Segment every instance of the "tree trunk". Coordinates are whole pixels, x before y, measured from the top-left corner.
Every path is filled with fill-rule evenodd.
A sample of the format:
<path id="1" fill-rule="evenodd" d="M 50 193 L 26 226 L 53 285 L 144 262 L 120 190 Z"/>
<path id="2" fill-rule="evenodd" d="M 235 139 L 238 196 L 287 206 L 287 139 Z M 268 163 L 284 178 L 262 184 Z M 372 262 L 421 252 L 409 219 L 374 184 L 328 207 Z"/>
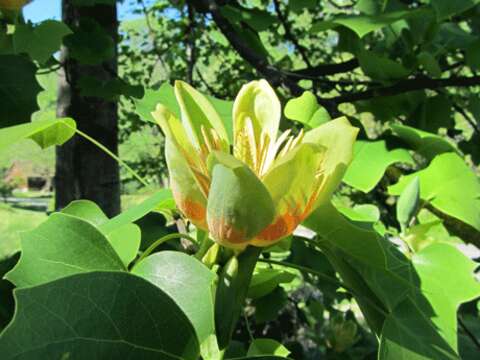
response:
<path id="1" fill-rule="evenodd" d="M 86 199 L 91 200 L 98 204 L 108 216 L 114 216 L 120 212 L 120 184 L 118 163 L 90 142 L 77 135 L 69 141 L 56 149 L 55 206 L 58 211 L 75 199 Z M 78 84 L 82 76 L 92 76 L 101 80 L 107 80 L 115 76 L 117 69 L 117 61 L 116 56 L 112 59 L 99 65 L 84 65 L 69 57 L 68 49 L 63 46 L 61 58 L 64 65 L 60 74 L 57 107 L 57 117 L 72 117 L 77 123 L 78 128 L 104 145 L 114 153 L 118 153 L 118 127 L 117 104 L 102 99 L 91 97 L 87 98 L 80 96 Z M 63 21 L 72 28 L 78 26 L 80 18 L 87 17 L 96 21 L 116 42 L 118 28 L 116 6 L 99 5 L 88 7 L 76 7 L 72 4 L 72 0 L 62 0 Z"/>

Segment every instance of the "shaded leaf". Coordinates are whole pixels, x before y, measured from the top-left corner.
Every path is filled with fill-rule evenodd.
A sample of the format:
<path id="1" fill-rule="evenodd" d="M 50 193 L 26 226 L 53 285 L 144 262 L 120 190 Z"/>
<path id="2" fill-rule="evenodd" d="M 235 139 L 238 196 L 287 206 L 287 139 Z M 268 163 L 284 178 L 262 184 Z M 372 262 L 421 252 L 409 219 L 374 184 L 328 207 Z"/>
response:
<path id="1" fill-rule="evenodd" d="M 41 89 L 35 76 L 37 69 L 35 65 L 26 57 L 18 55 L 0 55 L 0 127 L 10 126 L 30 121 L 31 114 L 38 109 L 37 100 L 37 96 Z"/>
<path id="2" fill-rule="evenodd" d="M 101 63 L 114 57 L 115 55 L 115 44 L 112 38 L 95 20 L 88 18 L 82 18 L 78 27 L 72 34 L 68 35 L 64 38 L 64 43 L 69 49 L 69 56 L 84 64 L 93 65 L 101 64 Z M 91 40 L 95 38 L 95 42 Z"/>
<path id="3" fill-rule="evenodd" d="M 432 0 L 431 3 L 437 15 L 437 20 L 443 20 L 452 16 L 458 14 L 467 10 L 474 6 L 480 2 L 479 0 L 457 0 L 453 1 L 449 0 Z"/>
<path id="4" fill-rule="evenodd" d="M 214 322 L 214 284 L 216 277 L 211 271 L 195 258 L 179 252 L 169 251 L 163 251 L 149 256 L 140 262 L 132 269 L 132 273 L 137 275 L 151 282 L 175 300 L 176 304 L 181 308 L 193 325 L 200 343 L 202 343 L 210 336 L 215 333 Z"/>
<path id="5" fill-rule="evenodd" d="M 14 319 L 0 337 L 0 348 L 5 359 L 61 359 L 67 356 L 73 359 L 86 359 L 99 360 L 120 358 L 125 359 L 196 360 L 199 355 L 199 345 L 192 325 L 174 300 L 157 287 L 137 276 L 120 272 L 95 272 L 75 275 L 38 286 L 16 290 L 15 294 L 17 310 Z"/>
<path id="6" fill-rule="evenodd" d="M 29 55 L 32 60 L 36 60 L 42 65 L 46 63 L 55 52 L 59 51 L 61 46 L 63 37 L 71 33 L 71 31 L 65 23 L 54 20 L 46 20 L 37 25 L 25 24 L 20 24 L 16 26 L 13 36 L 13 45 L 15 53 L 25 53 Z"/>
<path id="7" fill-rule="evenodd" d="M 296 275 L 283 269 L 278 269 L 266 267 L 264 268 L 257 268 L 252 277 L 248 291 L 247 297 L 254 299 L 262 297 L 268 294 L 274 290 L 277 286 L 283 283 L 288 283 L 292 281 L 296 276 Z"/>

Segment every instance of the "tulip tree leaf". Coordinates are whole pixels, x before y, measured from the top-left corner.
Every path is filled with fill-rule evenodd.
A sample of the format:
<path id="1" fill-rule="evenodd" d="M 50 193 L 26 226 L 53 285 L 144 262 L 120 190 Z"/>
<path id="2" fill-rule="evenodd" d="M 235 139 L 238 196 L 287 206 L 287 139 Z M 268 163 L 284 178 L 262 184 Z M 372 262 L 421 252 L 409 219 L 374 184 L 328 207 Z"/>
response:
<path id="1" fill-rule="evenodd" d="M 361 38 L 368 34 L 401 20 L 404 20 L 410 17 L 416 16 L 420 16 L 425 13 L 425 9 L 418 9 L 416 10 L 398 11 L 373 15 L 340 16 L 330 20 L 317 22 L 313 26 L 311 31 L 314 32 L 322 31 L 334 28 L 341 25 L 346 27 L 353 31 Z"/>
<path id="2" fill-rule="evenodd" d="M 409 75 L 410 71 L 404 67 L 401 63 L 383 56 L 378 55 L 372 51 L 363 50 L 358 54 L 358 58 L 360 65 L 362 69 L 365 74 L 373 79 L 380 80 L 394 80 L 404 78 Z"/>
<path id="3" fill-rule="evenodd" d="M 418 355 L 418 349 L 423 349 L 425 355 L 430 354 L 427 358 L 444 359 L 459 359 L 457 354 L 449 352 L 441 356 L 432 348 L 428 345 L 438 330 L 447 343 L 455 350 L 457 347 L 456 313 L 460 304 L 477 298 L 480 294 L 480 284 L 473 275 L 474 269 L 478 266 L 450 244 L 436 243 L 413 255 L 412 262 L 416 273 L 419 278 L 422 295 L 426 297 L 430 304 L 414 303 L 415 297 L 407 297 L 406 301 L 400 304 L 386 320 L 382 335 L 379 352 L 380 356 L 398 356 L 395 358 L 422 359 L 426 358 Z M 422 316 L 422 312 L 430 315 L 431 322 L 430 327 L 418 322 L 418 318 Z M 401 338 L 401 342 L 396 341 Z"/>
<path id="4" fill-rule="evenodd" d="M 391 126 L 393 133 L 407 143 L 411 148 L 428 159 L 431 159 L 439 154 L 447 152 L 456 152 L 455 147 L 444 138 L 437 135 L 408 126 L 395 124 Z"/>
<path id="5" fill-rule="evenodd" d="M 115 55 L 115 44 L 112 38 L 95 20 L 88 18 L 81 18 L 79 27 L 71 34 L 67 35 L 64 39 L 64 43 L 69 49 L 69 55 L 73 58 L 84 64 L 91 65 L 101 64 L 101 63 L 114 57 Z M 95 42 L 91 40 L 95 38 Z"/>
<path id="6" fill-rule="evenodd" d="M 41 89 L 35 76 L 37 69 L 35 65 L 26 57 L 18 55 L 0 55 L 0 127 L 10 126 L 30 121 L 31 114 L 38 109 L 37 96 Z"/>
<path id="7" fill-rule="evenodd" d="M 91 272 L 71 276 L 38 286 L 15 290 L 15 296 L 17 309 L 13 320 L 0 337 L 0 345 L 3 359 L 60 359 L 64 358 L 101 360 L 123 358 L 121 359 L 197 360 L 199 355 L 199 345 L 192 325 L 174 300 L 160 289 L 140 277 L 122 272 Z"/>
<path id="8" fill-rule="evenodd" d="M 264 338 L 257 338 L 252 341 L 247 352 L 247 356 L 275 355 L 281 357 L 286 358 L 291 353 L 288 349 L 278 342 L 272 339 Z"/>
<path id="9" fill-rule="evenodd" d="M 63 37 L 71 33 L 71 30 L 63 22 L 52 20 L 46 20 L 37 25 L 34 26 L 30 24 L 20 24 L 17 26 L 13 35 L 13 45 L 16 53 L 27 53 L 32 60 L 36 60 L 42 65 L 47 62 L 53 54 L 59 50 Z"/>
<path id="10" fill-rule="evenodd" d="M 397 214 L 397 219 L 402 229 L 406 228 L 418 209 L 420 193 L 420 185 L 418 177 L 414 177 L 411 181 L 405 188 L 402 192 L 397 202 L 396 210 Z"/>
<path id="11" fill-rule="evenodd" d="M 354 291 L 354 295 L 371 327 L 381 338 L 380 360 L 407 359 L 458 359 L 456 333 L 456 312 L 459 304 L 472 300 L 480 295 L 480 287 L 473 274 L 475 264 L 454 247 L 448 244 L 436 243 L 427 247 L 413 257 L 410 262 L 396 247 L 373 231 L 355 226 L 345 218 L 330 203 L 320 207 L 304 224 L 322 235 L 323 241 L 319 244 L 325 254 L 348 286 Z M 363 300 L 368 296 L 370 301 Z"/>
<path id="12" fill-rule="evenodd" d="M 393 150 L 389 150 L 385 141 L 381 140 L 379 141 L 356 141 L 354 148 L 354 157 L 344 177 L 343 181 L 349 185 L 364 192 L 369 192 L 376 186 L 383 176 L 388 166 L 397 163 L 404 163 L 414 165 L 414 161 L 407 150 L 399 148 Z"/>
<path id="13" fill-rule="evenodd" d="M 103 232 L 106 237 L 126 267 L 132 261 L 137 256 L 141 240 L 141 233 L 140 228 L 136 225 L 131 223 L 127 223 L 121 225 L 114 229 L 108 232 Z M 89 222 L 101 230 L 101 225 L 106 224 L 109 220 L 100 207 L 91 201 L 85 200 L 79 200 L 71 203 L 65 208 L 61 212 L 80 218 Z"/>
<path id="14" fill-rule="evenodd" d="M 193 325 L 200 343 L 215 333 L 214 322 L 214 283 L 216 276 L 211 271 L 195 258 L 179 252 L 169 251 L 163 251 L 149 256 L 140 262 L 133 268 L 132 273 L 137 275 L 151 282 L 175 300 L 176 304 L 181 308 Z"/>
<path id="15" fill-rule="evenodd" d="M 474 6 L 480 2 L 479 0 L 457 0 L 453 1 L 447 0 L 436 0 L 431 2 L 432 5 L 436 13 L 438 20 L 442 20 L 467 10 Z"/>
<path id="16" fill-rule="evenodd" d="M 480 183 L 477 177 L 468 167 L 460 156 L 455 153 L 445 153 L 434 158 L 428 167 L 413 174 L 401 177 L 399 182 L 389 187 L 390 194 L 395 195 L 400 195 L 414 177 L 418 176 L 420 183 L 420 196 L 422 200 L 430 202 L 433 206 L 442 212 L 458 219 L 470 225 L 480 232 Z"/>
<path id="17" fill-rule="evenodd" d="M 103 233 L 109 233 L 123 226 L 134 222 L 140 219 L 152 211 L 158 211 L 175 208 L 175 204 L 173 200 L 172 194 L 169 189 L 162 189 L 146 199 L 139 204 L 127 209 L 120 214 L 112 218 L 108 221 L 100 225 L 99 228 Z"/>
<path id="18" fill-rule="evenodd" d="M 55 145 L 62 145 L 75 134 L 76 124 L 72 119 L 66 118 L 62 119 L 36 121 L 31 123 L 23 124 L 0 129 L 0 152 L 6 149 L 17 142 L 26 139 L 30 139 L 36 142 L 40 147 L 44 148 Z"/>
<path id="19" fill-rule="evenodd" d="M 74 274 L 99 270 L 107 270 L 124 271 L 125 268 L 121 260 L 104 235 L 88 222 L 70 215 L 59 213 L 54 213 L 42 224 L 34 230 L 24 233 L 21 240 L 22 253 L 19 261 L 13 270 L 8 273 L 6 277 L 18 287 L 34 286 Z"/>
<path id="20" fill-rule="evenodd" d="M 310 128 L 314 128 L 331 119 L 326 109 L 319 105 L 313 93 L 306 91 L 299 97 L 289 100 L 285 106 L 284 113 L 288 119 L 295 120 L 305 125 Z"/>
<path id="21" fill-rule="evenodd" d="M 288 283 L 295 279 L 296 275 L 290 272 L 288 272 L 282 269 L 268 268 L 257 268 L 257 269 L 252 276 L 251 282 L 248 291 L 248 297 L 254 299 L 262 297 L 268 294 L 274 290 L 278 285 L 284 283 Z"/>

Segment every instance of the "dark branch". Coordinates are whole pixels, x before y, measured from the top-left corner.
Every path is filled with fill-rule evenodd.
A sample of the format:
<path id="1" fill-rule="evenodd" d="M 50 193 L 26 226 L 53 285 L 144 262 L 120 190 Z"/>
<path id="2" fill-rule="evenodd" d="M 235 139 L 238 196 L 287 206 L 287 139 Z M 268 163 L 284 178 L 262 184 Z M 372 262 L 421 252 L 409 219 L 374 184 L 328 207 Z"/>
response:
<path id="1" fill-rule="evenodd" d="M 336 64 L 324 64 L 320 65 L 310 68 L 293 71 L 291 73 L 304 78 L 310 78 L 336 74 L 340 73 L 344 73 L 353 70 L 359 66 L 358 59 L 352 59 L 350 60 Z"/>
<path id="2" fill-rule="evenodd" d="M 204 8 L 212 15 L 213 19 L 223 34 L 229 41 L 232 46 L 239 54 L 245 60 L 264 76 L 274 85 L 284 85 L 295 95 L 300 95 L 304 90 L 294 81 L 293 81 L 286 76 L 281 71 L 270 65 L 265 57 L 251 49 L 238 35 L 233 27 L 227 19 L 222 15 L 218 6 L 215 1 L 209 0 L 192 1 L 195 4 L 201 3 L 201 8 Z"/>
<path id="3" fill-rule="evenodd" d="M 372 88 L 364 91 L 342 95 L 332 98 L 331 100 L 338 104 L 345 103 L 354 102 L 362 100 L 367 100 L 376 97 L 392 96 L 412 91 L 428 89 L 433 90 L 448 87 L 468 87 L 480 85 L 480 76 L 474 76 L 470 77 L 454 77 L 443 79 L 434 79 L 426 77 L 420 77 L 402 80 L 394 84 L 389 86 Z"/>
<path id="4" fill-rule="evenodd" d="M 278 18 L 283 26 L 285 33 L 285 38 L 292 43 L 309 69 L 312 67 L 308 56 L 307 55 L 307 49 L 300 44 L 297 39 L 293 34 L 289 23 L 288 22 L 288 15 L 283 13 L 280 7 L 280 4 L 278 0 L 273 0 L 274 8 Z"/>

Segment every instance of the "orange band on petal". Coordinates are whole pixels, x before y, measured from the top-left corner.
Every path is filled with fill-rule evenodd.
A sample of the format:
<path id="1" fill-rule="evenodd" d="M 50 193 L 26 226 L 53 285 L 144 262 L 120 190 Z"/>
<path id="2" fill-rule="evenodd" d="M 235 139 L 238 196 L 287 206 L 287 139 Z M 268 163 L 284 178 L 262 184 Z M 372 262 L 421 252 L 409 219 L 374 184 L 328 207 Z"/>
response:
<path id="1" fill-rule="evenodd" d="M 291 234 L 302 220 L 302 216 L 287 213 L 277 218 L 272 224 L 271 224 L 264 229 L 260 233 L 256 238 L 261 240 L 273 242 Z"/>
<path id="2" fill-rule="evenodd" d="M 213 238 L 221 243 L 240 244 L 245 242 L 245 233 L 241 231 L 237 230 L 230 224 L 226 224 L 225 219 L 213 219 L 209 221 L 209 229 L 211 234 Z"/>

